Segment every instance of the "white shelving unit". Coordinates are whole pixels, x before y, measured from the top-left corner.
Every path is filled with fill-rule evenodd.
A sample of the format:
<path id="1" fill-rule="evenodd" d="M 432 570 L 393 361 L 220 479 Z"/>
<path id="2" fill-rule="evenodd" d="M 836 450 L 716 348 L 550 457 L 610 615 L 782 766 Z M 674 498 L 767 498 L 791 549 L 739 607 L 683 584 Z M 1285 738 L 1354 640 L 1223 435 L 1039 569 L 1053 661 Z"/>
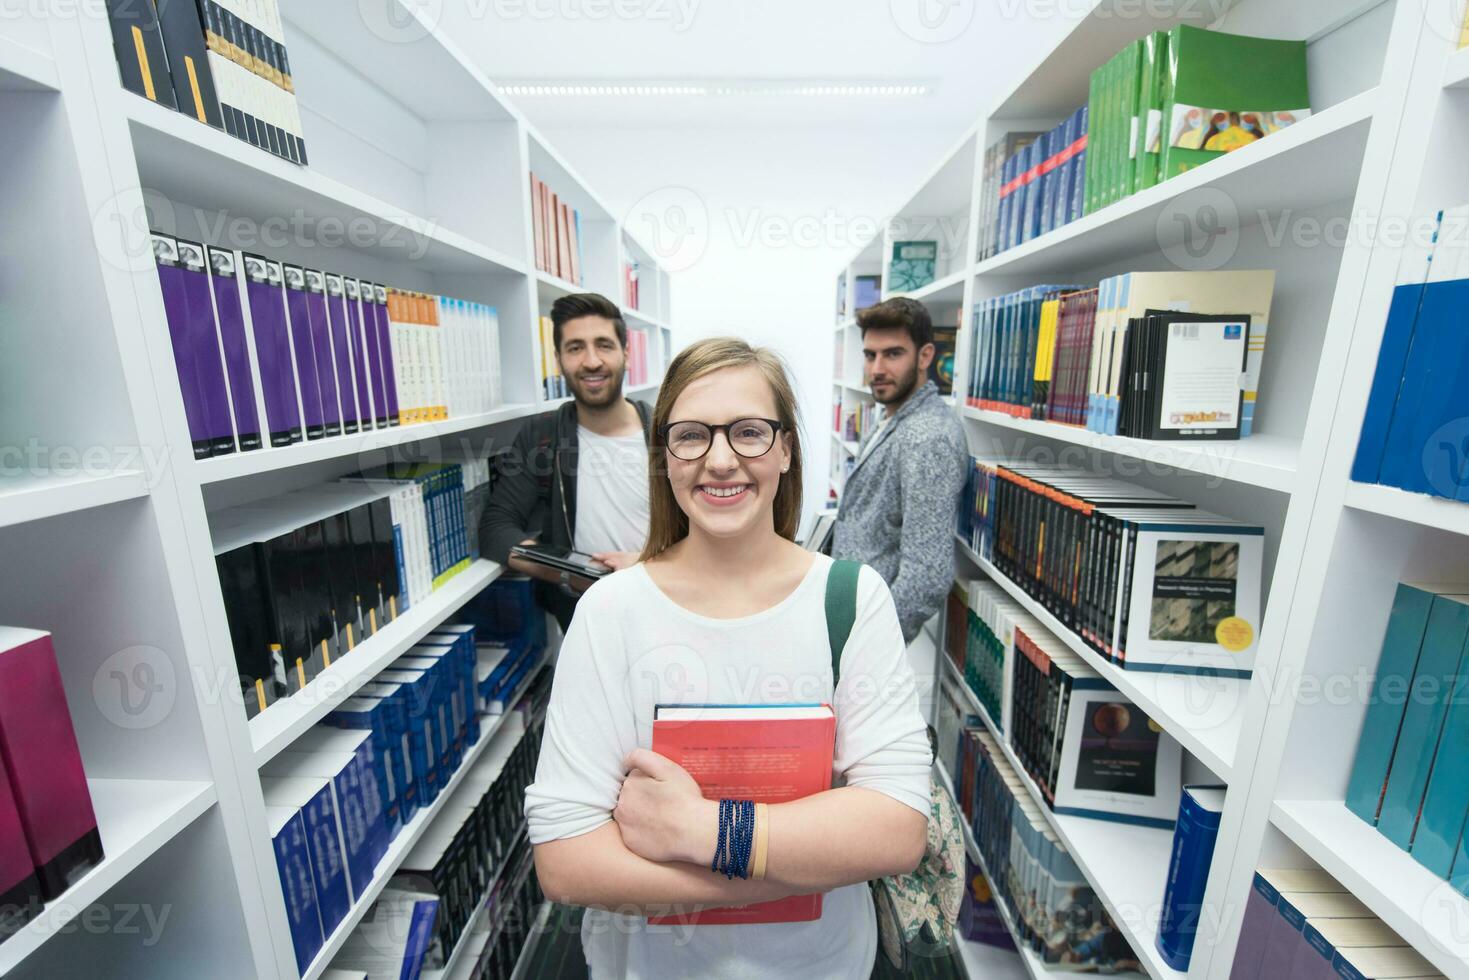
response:
<path id="1" fill-rule="evenodd" d="M 1469 978 L 1469 902 L 1344 810 L 1342 802 L 1396 582 L 1452 580 L 1469 572 L 1469 505 L 1349 481 L 1349 475 L 1404 237 L 1380 233 L 1388 220 L 1408 221 L 1469 200 L 1461 161 L 1469 151 L 1469 49 L 1456 51 L 1463 3 L 1427 5 L 1396 0 L 1242 0 L 1204 7 L 1177 0 L 1137 7 L 1120 0 L 1095 0 L 977 121 L 894 212 L 887 232 L 841 270 L 849 286 L 856 271 L 881 272 L 893 239 L 938 238 L 941 258 L 937 281 L 912 295 L 934 306 L 959 303 L 958 402 L 972 449 L 1062 460 L 1184 496 L 1206 508 L 1260 523 L 1266 530 L 1265 608 L 1255 674 L 1249 680 L 1203 680 L 1131 673 L 1104 661 L 998 571 L 959 542 L 960 569 L 989 576 L 1140 706 L 1185 747 L 1185 778 L 1226 782 L 1228 793 L 1188 980 L 1228 978 L 1255 868 L 1323 866 L 1448 976 Z M 971 312 L 980 301 L 1040 282 L 1093 283 L 1120 272 L 1174 269 L 1275 269 L 1277 278 L 1254 434 L 1244 441 L 1206 446 L 1124 439 L 966 406 Z M 1177 23 L 1306 41 L 1313 116 L 1286 130 L 980 262 L 978 218 L 984 150 L 1009 131 L 1048 129 L 1087 100 L 1089 75 L 1130 40 Z M 1168 834 L 1064 816 L 1052 822 L 1110 910 L 1156 909 L 1162 901 Z M 1151 929 L 1134 914 L 1117 920 L 1154 978 L 1179 977 L 1158 959 Z M 846 319 L 835 326 L 833 404 L 845 404 L 855 329 Z M 1201 251 L 1185 238 L 1202 208 L 1213 208 L 1227 232 L 1219 249 Z M 969 236 L 957 263 L 945 234 L 961 228 Z"/>
<path id="2" fill-rule="evenodd" d="M 107 858 L 16 935 L 0 943 L 0 973 L 22 980 L 68 976 L 260 978 L 298 978 L 260 787 L 258 768 L 501 573 L 498 564 L 481 559 L 340 661 L 304 691 L 246 722 L 212 550 L 208 512 L 320 483 L 394 459 L 430 460 L 504 444 L 521 421 L 558 404 L 541 396 L 537 318 L 565 291 L 596 290 L 621 303 L 621 257 L 636 253 L 645 277 L 642 310 L 628 315 L 628 327 L 649 332 L 649 378 L 629 396 L 654 397 L 673 343 L 669 277 L 651 254 L 451 40 L 406 0 L 367 13 L 351 0 L 283 0 L 281 7 L 311 165 L 299 168 L 121 88 L 106 15 L 34 5 L 0 20 L 0 111 L 13 138 L 0 141 L 0 250 L 6 257 L 6 336 L 0 366 L 0 449 L 21 448 L 25 474 L 0 477 L 0 550 L 18 558 L 0 567 L 0 623 L 51 630 Z M 386 283 L 496 306 L 505 404 L 487 413 L 196 461 L 192 454 L 148 232 L 150 228 Z M 583 285 L 571 285 L 534 269 L 529 177 L 533 171 L 583 212 Z M 308 973 L 317 976 L 438 809 L 431 806 L 401 831 L 373 883 Z M 88 925 L 126 908 L 168 910 L 160 933 Z"/>

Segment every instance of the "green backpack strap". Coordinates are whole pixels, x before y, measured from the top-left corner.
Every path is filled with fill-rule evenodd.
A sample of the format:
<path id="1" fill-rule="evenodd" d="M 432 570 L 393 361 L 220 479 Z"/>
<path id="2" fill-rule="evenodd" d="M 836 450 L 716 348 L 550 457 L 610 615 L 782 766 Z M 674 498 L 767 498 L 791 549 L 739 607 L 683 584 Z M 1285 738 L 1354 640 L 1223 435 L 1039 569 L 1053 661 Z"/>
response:
<path id="1" fill-rule="evenodd" d="M 855 621 L 856 609 L 857 585 L 861 563 L 847 560 L 837 560 L 832 563 L 827 582 L 825 601 L 825 611 L 832 664 L 834 689 L 839 678 L 841 655 Z"/>

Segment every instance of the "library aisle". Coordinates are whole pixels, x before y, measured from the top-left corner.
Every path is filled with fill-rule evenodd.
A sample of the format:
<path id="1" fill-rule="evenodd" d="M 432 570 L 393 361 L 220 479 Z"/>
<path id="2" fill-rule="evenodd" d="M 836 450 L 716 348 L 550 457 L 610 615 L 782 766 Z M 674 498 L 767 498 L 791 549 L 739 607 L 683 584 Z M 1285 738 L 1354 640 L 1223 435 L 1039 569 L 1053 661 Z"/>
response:
<path id="1" fill-rule="evenodd" d="M 1169 980 L 1469 979 L 1469 20 L 1469 0 L 745 1 L 29 0 L 0 7 L 0 977 L 475 980 L 761 975 L 1039 980 L 1078 973 Z M 780 357 L 771 411 L 742 409 L 736 369 L 680 370 L 730 336 Z M 758 605 L 747 592 L 800 564 L 795 586 Z"/>

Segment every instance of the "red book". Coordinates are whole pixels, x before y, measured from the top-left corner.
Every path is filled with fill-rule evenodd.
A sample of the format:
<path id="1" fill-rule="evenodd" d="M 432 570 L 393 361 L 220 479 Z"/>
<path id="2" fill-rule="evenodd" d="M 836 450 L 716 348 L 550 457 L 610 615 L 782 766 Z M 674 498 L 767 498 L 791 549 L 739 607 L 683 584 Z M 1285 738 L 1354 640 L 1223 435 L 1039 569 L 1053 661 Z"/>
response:
<path id="1" fill-rule="evenodd" d="M 49 633 L 0 626 L 0 752 L 43 898 L 53 899 L 103 859 L 102 846 L 82 763 Z"/>
<path id="2" fill-rule="evenodd" d="M 684 767 L 699 785 L 706 799 L 748 799 L 768 803 L 781 803 L 820 793 L 831 787 L 836 718 L 829 705 L 656 705 L 651 749 Z M 650 924 L 725 925 L 812 921 L 821 917 L 822 893 L 747 905 L 650 918 Z"/>
<path id="3" fill-rule="evenodd" d="M 543 227 L 542 197 L 539 188 L 539 180 L 531 173 L 530 178 L 530 189 L 532 209 L 533 235 L 535 262 L 536 269 L 546 270 Z"/>

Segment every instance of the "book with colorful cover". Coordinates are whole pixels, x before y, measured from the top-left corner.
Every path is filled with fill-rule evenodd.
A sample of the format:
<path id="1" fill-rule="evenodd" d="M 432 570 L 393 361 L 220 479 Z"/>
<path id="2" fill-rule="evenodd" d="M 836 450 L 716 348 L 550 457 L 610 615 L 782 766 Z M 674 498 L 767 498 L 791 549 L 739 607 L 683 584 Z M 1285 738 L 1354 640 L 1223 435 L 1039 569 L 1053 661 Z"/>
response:
<path id="1" fill-rule="evenodd" d="M 655 708 L 651 750 L 681 765 L 698 783 L 706 799 L 752 799 L 758 802 L 779 803 L 806 797 L 830 789 L 834 752 L 835 716 L 829 704 L 742 705 L 724 704 L 659 705 Z M 649 918 L 650 924 L 724 925 L 813 921 L 821 917 L 822 895 L 818 893 L 758 903 Z M 758 768 L 750 761 L 756 754 L 762 759 Z M 784 764 L 772 764 L 779 757 Z"/>

